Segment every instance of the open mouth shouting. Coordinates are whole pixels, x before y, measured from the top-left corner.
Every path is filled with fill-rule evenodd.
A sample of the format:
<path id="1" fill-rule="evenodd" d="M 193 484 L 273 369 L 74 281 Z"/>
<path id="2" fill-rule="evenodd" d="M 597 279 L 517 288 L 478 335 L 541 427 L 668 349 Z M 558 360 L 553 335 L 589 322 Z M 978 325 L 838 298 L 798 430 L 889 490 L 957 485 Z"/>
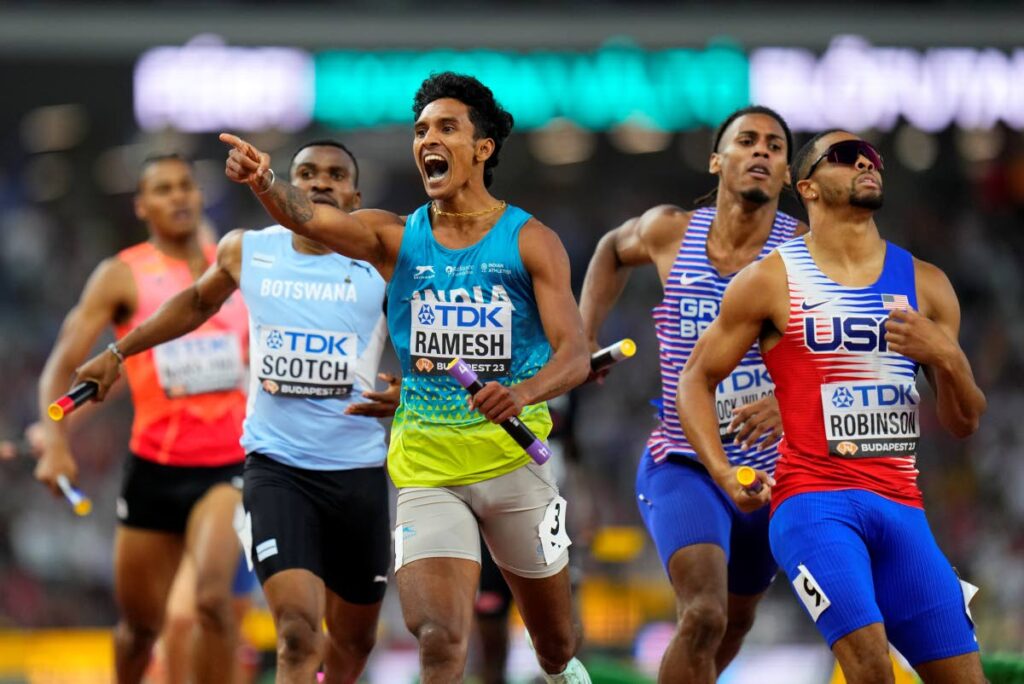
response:
<path id="1" fill-rule="evenodd" d="M 431 152 L 428 152 L 422 156 L 424 171 L 428 184 L 434 185 L 443 182 L 448 177 L 450 168 L 449 161 L 439 154 Z"/>

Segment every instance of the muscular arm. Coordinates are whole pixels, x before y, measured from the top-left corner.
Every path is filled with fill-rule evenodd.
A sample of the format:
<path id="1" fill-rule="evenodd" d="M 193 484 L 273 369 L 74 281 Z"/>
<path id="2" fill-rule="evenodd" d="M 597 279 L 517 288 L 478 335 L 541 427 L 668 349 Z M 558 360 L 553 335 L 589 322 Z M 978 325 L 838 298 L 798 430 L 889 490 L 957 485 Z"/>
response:
<path id="1" fill-rule="evenodd" d="M 216 261 L 189 287 L 170 298 L 160 308 L 116 344 L 124 357 L 131 356 L 173 339 L 180 337 L 196 329 L 218 312 L 220 308 L 239 287 L 241 268 L 243 230 L 234 230 L 226 235 L 218 245 Z M 78 369 L 77 380 L 92 380 L 99 385 L 97 399 L 102 400 L 120 374 L 120 367 L 112 353 L 103 352 Z"/>
<path id="2" fill-rule="evenodd" d="M 133 278 L 127 264 L 116 258 L 108 258 L 97 267 L 87 283 L 77 304 L 65 317 L 56 342 L 41 373 L 38 389 L 38 404 L 43 435 L 43 452 L 37 472 L 37 477 L 52 487 L 56 474 L 65 473 L 74 481 L 76 470 L 68 447 L 67 432 L 67 421 L 55 422 L 47 417 L 47 406 L 67 391 L 75 367 L 84 360 L 105 327 L 111 324 L 121 313 L 133 311 L 136 305 L 136 295 Z"/>
<path id="3" fill-rule="evenodd" d="M 520 235 L 520 247 L 524 265 L 532 277 L 535 298 L 545 334 L 553 351 L 552 357 L 537 374 L 516 386 L 524 404 L 534 404 L 562 394 L 583 382 L 589 374 L 589 358 L 584 341 L 582 324 L 570 283 L 570 268 L 568 256 L 558 236 L 550 229 L 532 219 L 523 229 Z"/>
<path id="4" fill-rule="evenodd" d="M 975 382 L 969 361 L 957 342 L 960 324 L 960 310 L 957 298 L 951 284 L 945 274 L 935 266 L 916 260 L 915 267 L 918 285 L 920 314 L 913 312 L 893 312 L 887 325 L 887 339 L 890 349 L 915 359 L 923 365 L 925 373 L 936 394 L 938 419 L 953 436 L 964 438 L 974 433 L 987 406 L 985 396 Z"/>
<path id="5" fill-rule="evenodd" d="M 759 336 L 766 322 L 773 323 L 772 298 L 781 284 L 785 284 L 780 257 L 773 255 L 763 261 L 750 265 L 739 273 L 728 287 L 723 298 L 719 315 L 701 336 L 680 375 L 677 396 L 677 405 L 681 424 L 688 440 L 713 479 L 744 509 L 756 508 L 767 500 L 768 487 L 764 487 L 760 496 L 747 494 L 735 483 L 730 463 L 721 442 L 714 397 L 717 385 L 735 368 Z"/>
<path id="6" fill-rule="evenodd" d="M 650 210 L 641 216 L 630 219 L 601 238 L 588 267 L 580 297 L 580 307 L 585 337 L 591 350 L 598 349 L 598 334 L 603 323 L 625 288 L 632 267 L 654 263 L 669 250 L 676 251 L 688 218 L 685 213 L 673 206 L 660 206 Z"/>
<path id="7" fill-rule="evenodd" d="M 378 210 L 362 210 L 350 213 L 328 205 L 313 203 L 303 191 L 283 180 L 275 179 L 268 187 L 270 158 L 245 141 L 228 134 L 221 134 L 220 139 L 231 147 L 225 171 L 227 176 L 236 182 L 248 184 L 270 215 L 281 225 L 296 233 L 314 240 L 345 256 L 371 263 L 388 279 L 401 241 L 401 233 L 392 229 L 405 225 L 400 217 L 390 212 Z"/>

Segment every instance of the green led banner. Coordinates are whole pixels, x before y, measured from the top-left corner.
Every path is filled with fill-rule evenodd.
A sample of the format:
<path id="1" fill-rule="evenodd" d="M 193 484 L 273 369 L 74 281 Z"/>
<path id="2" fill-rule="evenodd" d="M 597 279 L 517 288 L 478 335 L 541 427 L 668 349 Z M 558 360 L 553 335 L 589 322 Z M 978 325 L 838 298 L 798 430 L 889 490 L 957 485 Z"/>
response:
<path id="1" fill-rule="evenodd" d="M 714 45 L 705 50 L 674 49 L 648 52 L 630 44 L 613 44 L 591 53 L 548 52 L 450 51 L 413 52 L 401 51 L 337 51 L 315 54 L 315 94 L 314 119 L 332 127 L 347 129 L 391 124 L 406 125 L 412 124 L 412 100 L 417 87 L 432 72 L 450 70 L 475 76 L 492 89 L 500 102 L 514 115 L 517 129 L 541 127 L 553 118 L 564 117 L 587 129 L 602 130 L 632 119 L 669 131 L 719 123 L 730 111 L 749 103 L 749 64 L 746 56 L 733 45 Z"/>

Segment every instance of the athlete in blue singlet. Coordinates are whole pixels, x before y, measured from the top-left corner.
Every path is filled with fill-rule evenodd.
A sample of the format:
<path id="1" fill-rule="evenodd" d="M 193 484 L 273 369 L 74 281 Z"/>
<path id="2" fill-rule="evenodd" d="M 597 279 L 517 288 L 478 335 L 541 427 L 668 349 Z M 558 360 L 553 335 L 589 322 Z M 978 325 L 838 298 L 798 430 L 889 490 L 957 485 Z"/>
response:
<path id="1" fill-rule="evenodd" d="M 473 601 L 479 577 L 480 531 L 508 581 L 535 646 L 538 661 L 548 682 L 585 684 L 590 679 L 575 655 L 579 640 L 573 618 L 567 565 L 569 540 L 563 527 L 565 505 L 547 465 L 536 465 L 498 424 L 518 414 L 543 440 L 552 424 L 544 402 L 586 380 L 588 363 L 577 307 L 571 289 L 568 257 L 557 234 L 528 213 L 497 199 L 488 191 L 501 147 L 514 123 L 486 86 L 469 76 L 445 72 L 426 78 L 414 97 L 413 151 L 429 202 L 408 217 L 381 210 L 347 212 L 316 205 L 268 172 L 270 157 L 234 135 L 222 134 L 220 139 L 231 147 L 225 169 L 229 179 L 249 185 L 271 215 L 282 225 L 350 257 L 368 261 L 388 280 L 388 323 L 404 370 L 402 400 L 392 431 L 387 467 L 399 490 L 396 537 L 396 577 L 406 625 L 419 641 L 422 682 L 460 681 L 465 666 Z M 467 361 L 487 384 L 470 400 L 445 369 L 456 354 Z"/>
<path id="2" fill-rule="evenodd" d="M 980 684 L 984 681 L 976 639 L 961 585 L 930 531 L 916 482 L 919 399 L 915 379 L 920 368 L 935 391 L 938 421 L 952 436 L 965 437 L 976 430 L 987 403 L 957 342 L 960 314 L 956 296 L 944 272 L 881 238 L 873 215 L 882 205 L 882 158 L 871 145 L 846 131 L 829 131 L 814 138 L 797 153 L 791 176 L 808 211 L 811 233 L 789 242 L 738 275 L 723 297 L 720 316 L 699 341 L 679 379 L 679 402 L 689 407 L 681 419 L 691 444 L 721 489 L 743 510 L 753 510 L 771 497 L 770 541 L 773 552 L 811 618 L 832 649 L 849 684 L 890 684 L 894 681 L 888 650 L 890 640 L 927 684 Z M 736 481 L 736 468 L 719 444 L 712 386 L 728 374 L 756 342 L 774 379 L 785 432 L 774 483 L 765 471 L 756 473 L 763 490 L 753 495 Z"/>
<path id="3" fill-rule="evenodd" d="M 386 586 L 390 552 L 390 534 L 383 426 L 372 417 L 392 414 L 397 403 L 397 386 L 391 377 L 389 392 L 374 392 L 374 378 L 385 338 L 383 307 L 385 282 L 369 264 L 337 255 L 321 245 L 277 226 L 254 232 L 234 231 L 221 240 L 215 266 L 118 343 L 124 356 L 130 356 L 195 328 L 240 289 L 248 306 L 250 321 L 250 388 L 242 441 L 246 454 L 243 497 L 246 514 L 239 533 L 262 585 L 278 631 L 278 682 L 310 682 L 322 660 L 329 682 L 355 682 L 375 641 L 377 619 Z M 299 148 L 290 164 L 293 183 L 314 203 L 349 210 L 359 207 L 358 168 L 350 151 L 335 141 L 318 141 Z M 82 368 L 79 377 L 98 380 L 103 395 L 120 372 L 112 354 L 101 355 Z M 326 611 L 329 638 L 325 644 L 320 627 Z"/>
<path id="4" fill-rule="evenodd" d="M 705 205 L 691 213 L 673 206 L 658 206 L 614 229 L 601 240 L 589 266 L 581 297 L 581 310 L 591 349 L 597 349 L 600 328 L 624 287 L 631 267 L 654 263 L 663 283 L 664 299 L 653 311 L 659 344 L 662 381 L 661 418 L 640 460 L 636 486 L 638 507 L 676 592 L 678 625 L 660 666 L 659 682 L 710 682 L 728 665 L 752 625 L 756 606 L 778 569 L 769 549 L 767 510 L 745 515 L 721 492 L 702 467 L 681 428 L 676 403 L 677 378 L 699 337 L 717 316 L 724 289 L 739 270 L 805 229 L 797 220 L 778 211 L 779 195 L 787 184 L 792 137 L 783 119 L 771 109 L 754 106 L 735 111 L 716 131 L 709 170 L 718 177 L 717 189 L 697 202 Z M 716 388 L 716 405 L 721 439 L 733 463 L 770 470 L 774 467 L 780 430 L 772 383 L 756 347 L 749 348 L 738 368 Z"/>

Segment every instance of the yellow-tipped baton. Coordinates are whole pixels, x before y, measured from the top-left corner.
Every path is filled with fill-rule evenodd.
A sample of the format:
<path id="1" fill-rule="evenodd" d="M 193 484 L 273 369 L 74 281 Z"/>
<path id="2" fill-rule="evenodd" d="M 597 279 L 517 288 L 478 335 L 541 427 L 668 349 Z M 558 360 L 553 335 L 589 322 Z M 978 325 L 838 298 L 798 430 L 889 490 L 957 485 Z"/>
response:
<path id="1" fill-rule="evenodd" d="M 91 500 L 72 484 L 66 476 L 62 474 L 57 477 L 57 484 L 61 491 L 72 507 L 75 514 L 81 517 L 89 515 L 92 509 L 92 504 Z"/>
<path id="2" fill-rule="evenodd" d="M 591 370 L 595 372 L 605 369 L 623 360 L 630 358 L 635 355 L 637 348 L 635 342 L 629 338 L 625 338 L 592 354 L 591 359 Z"/>
<path id="3" fill-rule="evenodd" d="M 49 405 L 47 412 L 49 417 L 56 422 L 61 420 L 76 409 L 90 400 L 95 396 L 98 390 L 97 382 L 87 381 L 77 385 L 70 391 Z"/>
<path id="4" fill-rule="evenodd" d="M 751 466 L 740 466 L 736 472 L 736 478 L 739 484 L 751 494 L 758 494 L 761 490 L 763 486 L 761 482 L 757 477 L 756 472 Z"/>

